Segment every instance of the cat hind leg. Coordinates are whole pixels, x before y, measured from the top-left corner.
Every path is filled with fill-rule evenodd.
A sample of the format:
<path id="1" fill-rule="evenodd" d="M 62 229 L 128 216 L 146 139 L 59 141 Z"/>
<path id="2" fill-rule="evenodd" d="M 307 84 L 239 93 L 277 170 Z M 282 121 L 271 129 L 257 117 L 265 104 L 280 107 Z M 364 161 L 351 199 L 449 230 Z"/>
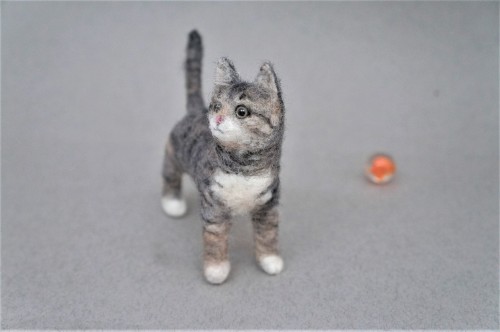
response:
<path id="1" fill-rule="evenodd" d="M 170 142 L 167 142 L 162 174 L 163 180 L 163 187 L 161 203 L 163 210 L 168 216 L 176 218 L 184 216 L 187 211 L 187 205 L 185 200 L 182 196 L 182 176 L 183 172 L 181 167 L 180 167 L 175 159 L 173 147 Z"/>

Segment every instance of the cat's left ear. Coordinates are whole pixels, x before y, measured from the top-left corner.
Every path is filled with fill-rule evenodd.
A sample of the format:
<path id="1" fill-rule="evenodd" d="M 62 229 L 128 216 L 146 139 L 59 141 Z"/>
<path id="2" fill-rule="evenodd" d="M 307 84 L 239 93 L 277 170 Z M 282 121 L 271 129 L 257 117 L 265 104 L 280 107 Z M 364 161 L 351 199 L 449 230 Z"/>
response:
<path id="1" fill-rule="evenodd" d="M 265 62 L 261 67 L 259 72 L 255 80 L 255 83 L 269 90 L 270 90 L 279 95 L 280 93 L 280 88 L 279 81 L 276 75 L 272 65 L 270 62 Z"/>

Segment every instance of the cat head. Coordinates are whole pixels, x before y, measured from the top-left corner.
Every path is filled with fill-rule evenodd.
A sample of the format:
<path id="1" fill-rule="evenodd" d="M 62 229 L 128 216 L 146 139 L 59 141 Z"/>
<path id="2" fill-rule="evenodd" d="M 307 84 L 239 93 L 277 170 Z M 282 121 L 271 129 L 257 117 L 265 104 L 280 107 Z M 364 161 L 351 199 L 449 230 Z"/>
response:
<path id="1" fill-rule="evenodd" d="M 281 142 L 284 117 L 284 108 L 278 79 L 271 64 L 265 62 L 261 67 L 259 73 L 253 82 L 246 82 L 241 80 L 231 61 L 226 58 L 221 58 L 217 64 L 215 79 L 215 84 L 208 113 L 209 126 L 213 136 L 219 145 L 226 149 L 243 152 L 256 151 Z"/>

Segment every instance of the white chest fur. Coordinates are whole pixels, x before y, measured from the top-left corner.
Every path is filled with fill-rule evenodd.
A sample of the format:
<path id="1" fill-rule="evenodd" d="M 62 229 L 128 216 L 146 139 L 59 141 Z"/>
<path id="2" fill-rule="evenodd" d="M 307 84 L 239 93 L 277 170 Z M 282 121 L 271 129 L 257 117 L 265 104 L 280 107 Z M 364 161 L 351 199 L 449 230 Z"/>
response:
<path id="1" fill-rule="evenodd" d="M 234 214 L 243 214 L 248 212 L 258 205 L 265 204 L 272 196 L 271 191 L 265 192 L 267 188 L 271 185 L 273 178 L 270 172 L 255 176 L 246 176 L 234 174 L 229 174 L 225 173 L 220 170 L 217 170 L 213 177 L 214 182 L 211 188 L 217 196 L 219 198 L 230 207 Z"/>

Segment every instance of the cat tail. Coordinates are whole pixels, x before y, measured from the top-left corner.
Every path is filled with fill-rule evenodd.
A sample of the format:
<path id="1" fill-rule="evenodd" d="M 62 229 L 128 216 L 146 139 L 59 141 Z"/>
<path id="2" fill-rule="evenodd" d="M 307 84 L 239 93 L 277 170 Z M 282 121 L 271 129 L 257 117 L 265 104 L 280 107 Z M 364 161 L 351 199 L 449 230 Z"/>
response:
<path id="1" fill-rule="evenodd" d="M 196 30 L 192 30 L 189 34 L 189 38 L 186 53 L 185 69 L 186 77 L 187 101 L 187 109 L 188 113 L 195 113 L 203 111 L 205 107 L 202 94 L 201 85 L 201 77 L 202 65 L 203 49 L 201 36 L 199 34 Z"/>

